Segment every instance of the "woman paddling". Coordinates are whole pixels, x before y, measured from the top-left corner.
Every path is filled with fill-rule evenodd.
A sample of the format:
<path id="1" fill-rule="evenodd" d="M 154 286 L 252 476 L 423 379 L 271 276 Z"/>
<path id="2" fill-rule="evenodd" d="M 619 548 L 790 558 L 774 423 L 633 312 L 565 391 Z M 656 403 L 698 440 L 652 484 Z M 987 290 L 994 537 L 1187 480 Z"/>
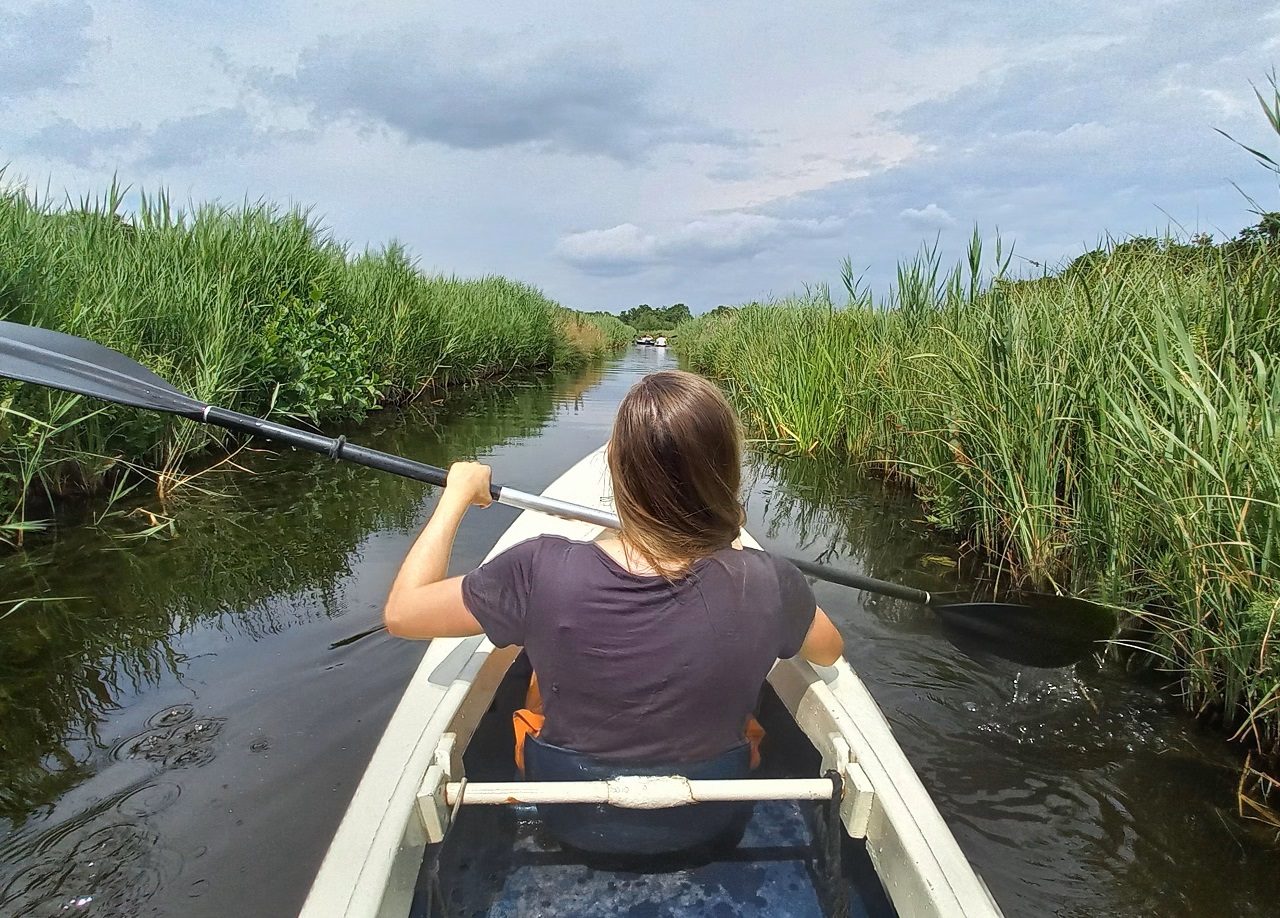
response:
<path id="1" fill-rule="evenodd" d="M 842 654 L 842 640 L 798 570 L 787 562 L 740 545 L 741 434 L 737 418 L 718 388 L 701 377 L 676 370 L 649 374 L 632 388 L 620 405 L 607 451 L 621 531 L 584 543 L 546 534 L 516 545 L 465 576 L 445 578 L 455 532 L 468 507 L 490 504 L 490 469 L 477 463 L 455 463 L 433 516 L 408 555 L 392 587 L 384 615 L 389 632 L 405 638 L 453 637 L 485 633 L 496 646 L 523 645 L 536 673 L 544 710 L 521 714 L 545 761 L 547 748 L 575 753 L 594 767 L 631 771 L 643 766 L 676 765 L 683 772 L 726 759 L 748 761 L 747 728 L 762 685 L 775 660 L 799 654 L 818 665 L 832 665 Z"/>

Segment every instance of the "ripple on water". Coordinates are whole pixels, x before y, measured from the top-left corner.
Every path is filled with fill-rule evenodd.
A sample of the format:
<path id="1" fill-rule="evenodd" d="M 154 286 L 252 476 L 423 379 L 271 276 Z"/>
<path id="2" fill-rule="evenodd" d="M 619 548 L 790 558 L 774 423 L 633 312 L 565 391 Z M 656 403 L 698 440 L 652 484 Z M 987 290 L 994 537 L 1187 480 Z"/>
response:
<path id="1" fill-rule="evenodd" d="M 155 912 L 147 904 L 157 891 L 182 870 L 182 855 L 162 843 L 158 831 L 151 825 L 151 818 L 173 805 L 182 794 L 179 785 L 160 781 L 133 788 L 113 796 L 73 818 L 3 852 L 6 860 L 26 864 L 0 888 L 0 913 L 41 918 L 79 912 L 98 915 L 143 915 Z"/>
<path id="2" fill-rule="evenodd" d="M 7 847 L 2 860 L 26 865 L 0 886 L 0 914 L 65 915 L 70 912 L 107 915 L 147 915 L 151 898 L 180 872 L 185 858 L 164 843 L 151 818 L 173 806 L 182 794 L 179 784 L 155 779 L 126 789 L 72 818 Z M 186 704 L 164 708 L 147 719 L 145 729 L 118 742 L 110 751 L 116 760 L 148 763 L 162 771 L 198 766 L 209 762 L 217 752 L 215 740 L 225 725 L 225 718 L 196 718 L 194 706 Z"/>
<path id="3" fill-rule="evenodd" d="M 216 753 L 212 740 L 218 736 L 225 723 L 225 718 L 194 718 L 194 709 L 189 705 L 178 705 L 164 710 L 148 719 L 146 729 L 119 742 L 112 750 L 112 755 L 119 760 L 143 760 L 159 763 L 166 767 L 191 767 L 208 763 Z"/>

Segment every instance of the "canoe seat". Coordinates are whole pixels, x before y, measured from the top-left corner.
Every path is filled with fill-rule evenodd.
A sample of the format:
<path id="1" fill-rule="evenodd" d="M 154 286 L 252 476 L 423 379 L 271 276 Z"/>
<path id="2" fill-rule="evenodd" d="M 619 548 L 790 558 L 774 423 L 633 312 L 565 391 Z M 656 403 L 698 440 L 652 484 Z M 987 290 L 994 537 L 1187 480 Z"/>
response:
<path id="1" fill-rule="evenodd" d="M 751 802 L 707 803 L 657 809 L 624 809 L 616 806 L 593 804 L 540 804 L 537 809 L 545 829 L 562 844 L 590 853 L 648 855 L 673 853 L 713 843 L 735 846 L 752 812 Z M 602 761 L 528 736 L 524 749 L 526 776 L 530 781 L 600 781 L 627 775 L 680 775 L 691 780 L 740 780 L 749 776 L 750 748 L 746 742 L 712 759 L 693 763 L 636 765 Z"/>

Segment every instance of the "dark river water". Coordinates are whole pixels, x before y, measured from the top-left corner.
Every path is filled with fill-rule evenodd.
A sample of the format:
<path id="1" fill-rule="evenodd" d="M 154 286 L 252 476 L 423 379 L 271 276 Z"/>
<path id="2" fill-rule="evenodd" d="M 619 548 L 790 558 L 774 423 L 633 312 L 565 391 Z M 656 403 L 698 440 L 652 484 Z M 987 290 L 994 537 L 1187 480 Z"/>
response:
<path id="1" fill-rule="evenodd" d="M 390 579 L 435 500 L 421 485 L 304 454 L 245 451 L 236 461 L 257 474 L 214 470 L 165 506 L 117 504 L 116 512 L 68 529 L 60 540 L 0 563 L 0 915 L 287 915 L 296 911 L 384 725 L 424 648 L 378 633 L 331 650 L 331 644 L 375 626 Z M 848 656 L 893 724 L 896 735 L 965 849 L 1008 915 L 1272 915 L 1280 913 L 1280 852 L 1271 833 L 1236 816 L 1233 790 L 1239 763 L 1214 733 L 1201 733 L 1157 690 L 1091 660 L 1068 669 L 1031 669 L 952 646 L 926 609 L 818 583 L 819 600 L 845 632 Z M 579 378 L 454 395 L 446 407 L 382 416 L 349 433 L 354 440 L 435 464 L 477 455 L 493 465 L 495 481 L 536 492 L 606 439 L 614 407 L 632 381 L 675 358 L 655 349 L 637 349 Z M 911 501 L 829 464 L 760 457 L 752 465 L 748 526 L 764 545 L 929 588 L 948 588 L 954 548 L 927 533 Z M 476 565 L 516 513 L 496 506 L 466 519 L 453 556 L 457 573 Z M 136 538 L 160 509 L 178 519 L 171 538 Z"/>

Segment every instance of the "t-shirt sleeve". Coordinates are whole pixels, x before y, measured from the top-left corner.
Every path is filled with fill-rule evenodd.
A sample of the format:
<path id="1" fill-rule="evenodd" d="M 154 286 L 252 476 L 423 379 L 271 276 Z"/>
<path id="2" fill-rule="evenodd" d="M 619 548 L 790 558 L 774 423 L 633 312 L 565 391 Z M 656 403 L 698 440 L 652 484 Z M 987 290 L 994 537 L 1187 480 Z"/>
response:
<path id="1" fill-rule="evenodd" d="M 801 572 L 791 563 L 782 559 L 773 558 L 779 589 L 778 658 L 785 659 L 795 656 L 799 651 L 814 621 L 817 605 L 815 596 L 810 585 Z"/>
<path id="2" fill-rule="evenodd" d="M 511 547 L 464 576 L 462 580 L 462 598 L 467 609 L 482 627 L 487 637 L 498 647 L 525 644 L 526 620 L 532 589 L 535 556 L 540 545 L 540 539 L 534 538 Z"/>

